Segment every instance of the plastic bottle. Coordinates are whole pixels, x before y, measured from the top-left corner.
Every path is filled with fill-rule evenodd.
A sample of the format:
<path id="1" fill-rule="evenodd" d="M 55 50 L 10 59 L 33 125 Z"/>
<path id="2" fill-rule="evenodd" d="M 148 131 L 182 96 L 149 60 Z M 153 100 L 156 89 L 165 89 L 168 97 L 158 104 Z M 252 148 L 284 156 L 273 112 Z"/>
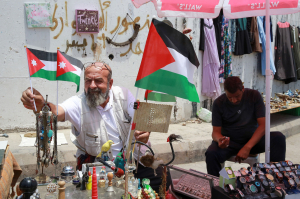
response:
<path id="1" fill-rule="evenodd" d="M 91 190 L 92 188 L 92 176 L 90 175 L 88 180 L 86 188 L 87 190 Z"/>
<path id="2" fill-rule="evenodd" d="M 92 199 L 98 199 L 98 195 L 97 180 L 96 167 L 93 167 L 92 183 Z"/>

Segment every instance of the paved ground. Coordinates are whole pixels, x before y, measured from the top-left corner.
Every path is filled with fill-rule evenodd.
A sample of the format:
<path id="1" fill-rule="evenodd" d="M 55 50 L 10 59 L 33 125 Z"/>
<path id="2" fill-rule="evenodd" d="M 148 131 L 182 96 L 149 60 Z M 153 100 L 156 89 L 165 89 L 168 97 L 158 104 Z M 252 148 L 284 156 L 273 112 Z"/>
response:
<path id="1" fill-rule="evenodd" d="M 205 158 L 204 154 L 211 141 L 211 134 L 212 128 L 211 123 L 205 123 L 197 124 L 188 122 L 186 126 L 182 126 L 182 123 L 178 124 L 171 124 L 168 133 L 166 134 L 152 132 L 150 137 L 153 150 L 163 159 L 167 161 L 171 159 L 170 154 L 170 148 L 169 143 L 166 142 L 168 136 L 173 133 L 183 136 L 182 142 L 174 143 L 174 149 L 176 152 L 176 158 L 173 164 L 176 165 L 180 165 L 185 168 L 194 168 L 201 171 L 206 171 L 204 162 Z M 280 131 L 285 134 L 288 139 L 287 150 L 287 159 L 300 163 L 300 154 L 297 149 L 297 147 L 300 143 L 300 135 L 298 135 L 300 127 L 300 117 L 280 114 L 271 114 L 271 131 Z M 23 169 L 21 179 L 26 176 L 34 176 L 35 172 L 36 159 L 35 154 L 36 150 L 35 147 L 20 147 L 19 145 L 21 141 L 20 133 L 9 133 L 9 138 L 0 137 L 0 141 L 5 140 L 9 140 L 10 149 Z M 60 163 L 57 168 L 59 173 L 66 164 L 75 166 L 75 160 L 74 155 L 76 151 L 76 147 L 72 143 L 70 137 L 70 132 L 69 128 L 64 130 L 60 130 L 59 133 L 64 133 L 69 145 L 58 146 Z M 45 172 L 46 174 L 50 175 L 54 173 L 54 166 L 49 166 Z M 264 154 L 260 156 L 264 159 Z"/>

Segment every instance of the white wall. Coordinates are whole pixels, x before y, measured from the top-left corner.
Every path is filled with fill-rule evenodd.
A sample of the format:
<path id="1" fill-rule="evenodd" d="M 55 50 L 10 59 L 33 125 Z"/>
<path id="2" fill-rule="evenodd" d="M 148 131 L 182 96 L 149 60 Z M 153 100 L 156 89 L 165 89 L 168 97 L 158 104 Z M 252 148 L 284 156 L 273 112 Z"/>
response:
<path id="1" fill-rule="evenodd" d="M 29 1 L 19 0 L 10 1 L 8 0 L 3 0 L 0 9 L 0 39 L 1 43 L 0 56 L 1 60 L 0 75 L 0 131 L 10 131 L 34 129 L 35 121 L 34 113 L 24 108 L 20 100 L 21 94 L 30 84 L 28 76 L 27 61 L 24 45 L 33 48 L 51 52 L 55 52 L 58 46 L 63 52 L 67 47 L 67 41 L 70 43 L 74 40 L 80 44 L 86 39 L 88 44 L 86 48 L 87 53 L 87 57 L 82 57 L 83 51 L 79 51 L 74 47 L 69 49 L 67 54 L 79 59 L 83 62 L 92 61 L 103 60 L 109 63 L 113 70 L 114 85 L 119 85 L 129 88 L 134 95 L 137 89 L 134 86 L 136 77 L 142 57 L 147 35 L 149 30 L 147 25 L 139 32 L 138 36 L 132 45 L 132 50 L 125 55 L 121 57 L 121 54 L 127 52 L 130 46 L 120 47 L 115 47 L 103 42 L 102 35 L 112 37 L 114 33 L 110 33 L 117 25 L 118 17 L 123 20 L 128 10 L 128 5 L 131 4 L 131 0 L 113 0 L 109 1 L 101 0 L 69 1 L 57 0 L 46 0 L 45 2 L 50 2 L 52 15 L 56 4 L 57 6 L 55 17 L 58 23 L 57 26 L 53 31 L 48 28 L 39 28 L 29 29 L 25 20 L 24 3 Z M 257 89 L 264 93 L 265 80 L 260 74 L 260 68 L 258 65 L 258 54 L 252 52 L 252 54 L 239 57 L 233 56 L 233 74 L 241 77 L 245 83 L 246 87 Z M 98 34 L 93 34 L 95 43 L 97 43 L 97 49 L 93 52 L 91 48 L 92 44 L 92 38 L 90 34 L 78 34 L 72 35 L 75 31 L 70 24 L 75 20 L 75 9 L 96 9 L 100 11 L 98 15 L 102 16 L 101 12 L 100 3 L 102 4 L 105 24 L 103 29 Z M 195 84 L 200 94 L 202 70 L 202 52 L 198 52 L 199 38 L 199 19 L 187 19 L 187 27 L 194 29 L 191 34 L 193 38 L 192 42 L 199 57 L 201 65 L 194 75 Z M 44 96 L 48 94 L 50 102 L 56 103 L 56 82 L 52 82 L 37 78 L 32 78 L 33 87 L 40 91 Z M 142 27 L 147 20 L 151 23 L 152 16 L 157 14 L 152 2 L 142 6 L 138 9 L 134 8 L 134 18 L 140 17 L 139 23 Z M 192 114 L 192 104 L 186 100 L 177 98 L 177 104 L 176 121 L 185 120 L 190 118 Z M 65 82 L 59 82 L 59 103 L 76 94 L 76 84 Z M 273 92 L 281 92 L 290 88 L 292 89 L 299 88 L 299 83 L 293 83 L 286 85 L 275 80 Z M 133 32 L 132 24 L 127 31 L 115 38 L 115 41 L 120 42 L 125 41 L 130 38 Z M 173 24 L 175 28 L 181 31 L 183 28 L 183 18 L 168 18 Z M 287 16 L 291 22 L 298 25 L 299 14 Z M 70 124 L 67 122 L 58 124 L 61 128 L 68 127 Z M 144 90 L 140 89 L 138 99 L 143 99 Z M 108 58 L 108 54 L 113 54 L 114 58 L 111 62 Z M 83 92 L 83 81 L 81 81 L 81 87 L 79 93 Z M 201 101 L 207 98 L 203 96 L 199 96 Z M 125 27 L 121 26 L 119 33 L 123 31 Z M 279 17 L 273 17 L 273 23 Z M 171 121 L 175 121 L 173 112 Z M 28 2 L 44 2 L 32 0 Z M 128 16 L 126 21 L 131 22 Z M 62 26 L 61 19 L 64 21 Z"/>

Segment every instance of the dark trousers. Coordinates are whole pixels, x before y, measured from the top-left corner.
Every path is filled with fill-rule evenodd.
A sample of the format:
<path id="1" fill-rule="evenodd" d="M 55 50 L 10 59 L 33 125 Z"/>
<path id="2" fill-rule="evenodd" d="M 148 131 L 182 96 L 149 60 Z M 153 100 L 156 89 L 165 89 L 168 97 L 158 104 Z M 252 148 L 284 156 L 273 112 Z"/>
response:
<path id="1" fill-rule="evenodd" d="M 215 176 L 219 176 L 219 172 L 222 168 L 221 167 L 221 163 L 223 163 L 232 156 L 237 155 L 238 151 L 245 145 L 230 141 L 229 145 L 228 147 L 223 149 L 219 148 L 218 143 L 214 141 L 212 141 L 212 143 L 208 148 L 205 154 L 206 158 L 207 173 Z M 270 161 L 273 162 L 284 161 L 285 159 L 286 147 L 286 139 L 284 135 L 280 132 L 271 132 L 270 135 Z M 251 149 L 250 154 L 256 154 L 265 152 L 265 136 L 263 136 L 259 142 Z"/>
<path id="2" fill-rule="evenodd" d="M 155 193 L 159 193 L 159 186 L 160 186 L 162 182 L 163 169 L 160 165 L 156 170 L 156 176 L 154 175 L 154 171 L 153 169 L 149 167 L 145 167 L 139 163 L 137 173 L 134 174 L 135 179 L 136 178 L 140 178 L 141 186 L 142 184 L 142 180 L 143 178 L 147 178 L 150 179 L 150 186 L 153 187 L 151 188 L 157 192 Z M 171 182 L 171 179 L 169 171 L 167 169 L 167 183 L 166 190 L 168 190 Z"/>
<path id="3" fill-rule="evenodd" d="M 81 172 L 82 168 L 82 164 L 91 163 L 93 163 L 95 160 L 96 156 L 94 156 L 87 154 L 81 154 L 77 159 L 77 163 L 76 170 L 80 170 Z M 83 173 L 86 171 L 82 171 Z"/>

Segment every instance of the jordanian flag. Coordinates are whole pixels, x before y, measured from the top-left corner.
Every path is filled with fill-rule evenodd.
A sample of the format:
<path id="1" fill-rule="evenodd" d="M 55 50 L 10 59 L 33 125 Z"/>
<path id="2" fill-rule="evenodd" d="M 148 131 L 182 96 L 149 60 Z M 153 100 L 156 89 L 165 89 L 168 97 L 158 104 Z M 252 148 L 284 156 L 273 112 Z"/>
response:
<path id="1" fill-rule="evenodd" d="M 81 61 L 70 56 L 65 54 L 66 53 L 60 52 L 58 49 L 57 54 L 57 65 L 56 78 L 57 80 L 73 82 L 76 84 L 77 84 L 77 92 L 79 91 L 80 83 L 80 75 L 83 68 L 83 65 Z"/>
<path id="2" fill-rule="evenodd" d="M 151 90 L 146 90 L 145 93 L 145 100 L 149 100 L 163 102 L 176 102 L 175 96 L 174 96 L 164 93 Z"/>
<path id="3" fill-rule="evenodd" d="M 56 77 L 57 59 L 57 53 L 51 53 L 43 51 L 28 48 L 26 49 L 27 53 L 27 57 L 28 61 L 29 71 L 31 77 L 38 77 L 46 79 L 52 81 L 56 81 Z"/>
<path id="4" fill-rule="evenodd" d="M 43 51 L 27 48 L 27 55 L 30 77 L 37 77 L 46 79 L 52 81 L 60 80 L 74 82 L 77 86 L 77 92 L 79 91 L 80 79 L 80 75 L 83 68 L 83 65 L 81 61 L 71 57 L 62 52 L 58 51 L 58 53 L 51 53 Z"/>
<path id="5" fill-rule="evenodd" d="M 193 102 L 200 102 L 196 88 L 193 81 L 193 74 L 195 70 L 200 65 L 191 42 L 188 37 L 163 22 L 153 19 L 149 32 L 142 60 L 136 81 L 135 86 L 143 89 L 152 90 L 183 98 Z"/>

